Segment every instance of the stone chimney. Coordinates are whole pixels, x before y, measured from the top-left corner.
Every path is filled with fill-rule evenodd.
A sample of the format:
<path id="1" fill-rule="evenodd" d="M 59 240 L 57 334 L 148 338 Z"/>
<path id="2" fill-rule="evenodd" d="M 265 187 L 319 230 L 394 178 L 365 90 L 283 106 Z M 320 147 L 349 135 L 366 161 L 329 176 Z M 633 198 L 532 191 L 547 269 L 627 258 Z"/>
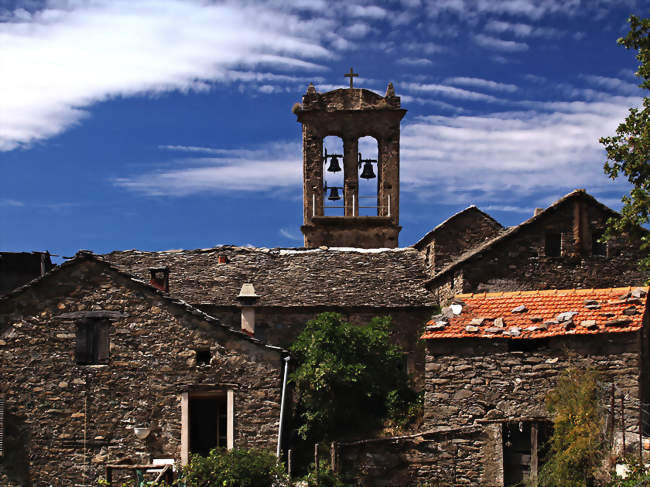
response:
<path id="1" fill-rule="evenodd" d="M 239 295 L 237 297 L 241 304 L 241 331 L 253 337 L 255 333 L 255 305 L 259 297 L 256 293 L 252 283 L 244 283 L 241 288 Z"/>
<path id="2" fill-rule="evenodd" d="M 150 280 L 150 284 L 160 290 L 165 292 L 169 292 L 169 267 L 151 267 L 149 269 L 151 277 Z"/>

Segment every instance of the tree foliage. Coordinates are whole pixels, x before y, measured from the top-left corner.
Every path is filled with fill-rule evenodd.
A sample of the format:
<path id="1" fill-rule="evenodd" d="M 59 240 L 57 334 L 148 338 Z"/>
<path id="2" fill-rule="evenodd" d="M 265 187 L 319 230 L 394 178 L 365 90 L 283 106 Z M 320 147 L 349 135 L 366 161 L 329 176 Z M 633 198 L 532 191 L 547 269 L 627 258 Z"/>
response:
<path id="1" fill-rule="evenodd" d="M 289 485 L 283 466 L 272 453 L 266 451 L 237 449 L 227 450 L 219 448 L 211 451 L 208 456 L 193 455 L 189 464 L 184 467 L 178 481 L 174 485 L 190 487 L 280 487 Z"/>
<path id="2" fill-rule="evenodd" d="M 333 313 L 323 313 L 308 323 L 290 348 L 299 365 L 290 378 L 296 389 L 297 399 L 296 411 L 299 423 L 298 432 L 301 438 L 316 441 L 327 439 L 331 440 L 364 432 L 380 426 L 387 417 L 408 409 L 409 402 L 416 397 L 408 385 L 408 378 L 403 366 L 403 351 L 389 342 L 391 323 L 390 317 L 375 317 L 367 325 L 357 326 L 346 322 L 341 314 Z"/>
<path id="3" fill-rule="evenodd" d="M 569 368 L 561 375 L 555 388 L 549 392 L 546 398 L 547 407 L 553 418 L 554 429 L 549 443 L 549 452 L 539 477 L 539 484 L 543 487 L 584 487 L 590 485 L 601 465 L 606 451 L 603 431 L 604 421 L 602 405 L 602 395 L 597 373 L 591 369 Z"/>
<path id="4" fill-rule="evenodd" d="M 633 187 L 629 194 L 623 197 L 622 219 L 610 219 L 606 238 L 632 230 L 650 222 L 650 97 L 644 96 L 641 108 L 631 108 L 627 117 L 618 127 L 614 136 L 600 138 L 600 143 L 604 145 L 608 159 L 604 166 L 605 173 L 612 179 L 625 176 Z M 630 30 L 626 37 L 618 39 L 618 43 L 629 49 L 636 49 L 639 65 L 636 74 L 641 80 L 640 87 L 650 91 L 650 18 L 642 19 L 632 15 L 629 19 Z M 643 248 L 648 250 L 650 243 L 646 234 L 641 236 Z M 644 259 L 641 263 L 646 270 L 650 270 L 650 256 Z"/>

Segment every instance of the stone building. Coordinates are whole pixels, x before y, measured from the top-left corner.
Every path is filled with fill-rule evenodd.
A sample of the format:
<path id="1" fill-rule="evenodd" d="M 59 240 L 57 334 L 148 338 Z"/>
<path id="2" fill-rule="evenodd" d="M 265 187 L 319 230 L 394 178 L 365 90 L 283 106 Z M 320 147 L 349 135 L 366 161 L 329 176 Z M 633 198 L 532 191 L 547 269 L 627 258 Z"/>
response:
<path id="1" fill-rule="evenodd" d="M 0 252 L 0 296 L 34 279 L 43 275 L 53 267 L 49 252 Z"/>
<path id="2" fill-rule="evenodd" d="M 425 429 L 454 428 L 456 443 L 438 443 L 439 455 L 447 458 L 447 463 L 427 472 L 430 480 L 438 480 L 444 485 L 511 486 L 529 478 L 534 481 L 539 470 L 542 444 L 549 431 L 551 418 L 545 407 L 545 395 L 556 383 L 558 375 L 572 366 L 591 367 L 600 373 L 605 386 L 607 402 L 613 401 L 608 391 L 614 390 L 616 407 L 624 397 L 623 426 L 620 411 L 609 406 L 608 431 L 612 440 L 614 431 L 624 431 L 630 451 L 639 451 L 641 401 L 648 403 L 650 392 L 647 358 L 648 344 L 647 288 L 610 288 L 604 289 L 530 291 L 458 295 L 445 313 L 428 323 L 422 338 L 427 347 L 425 411 Z M 619 432 L 615 442 L 621 443 L 622 436 Z M 644 416 L 644 426 L 650 424 Z"/>
<path id="3" fill-rule="evenodd" d="M 413 248 L 389 249 L 271 249 L 223 246 L 206 249 L 160 252 L 124 251 L 108 253 L 103 257 L 121 270 L 148 281 L 155 269 L 166 268 L 168 292 L 204 311 L 229 326 L 239 327 L 243 310 L 254 310 L 253 335 L 266 343 L 288 347 L 309 320 L 325 310 L 338 312 L 354 323 L 367 323 L 372 317 L 388 315 L 393 319 L 396 341 L 408 352 L 407 365 L 420 384 L 424 363 L 424 349 L 418 338 L 423 325 L 437 309 L 423 283 L 427 276 L 420 254 Z M 258 298 L 244 304 L 238 297 L 243 283 L 252 283 Z"/>
<path id="4" fill-rule="evenodd" d="M 583 190 L 575 190 L 545 209 L 538 209 L 533 217 L 516 226 L 501 230 L 485 216 L 473 216 L 472 221 L 455 225 L 453 216 L 444 231 L 445 239 L 452 239 L 452 245 L 445 245 L 439 259 L 437 239 L 428 235 L 415 245 L 436 264 L 429 267 L 432 277 L 426 281 L 426 287 L 433 293 L 435 301 L 445 305 L 455 295 L 461 293 L 570 288 L 588 288 L 611 287 L 643 284 L 644 277 L 637 264 L 642 256 L 639 237 L 623 235 L 604 244 L 599 242 L 608 218 L 617 216 L 616 212 L 599 202 Z M 465 247 L 454 243 L 455 235 L 477 244 Z M 480 231 L 478 235 L 467 229 L 466 225 L 479 227 Z M 493 236 L 486 240 L 481 240 L 481 233 Z M 461 252 L 452 252 L 454 246 Z M 436 263 L 440 260 L 444 261 L 441 266 Z"/>
<path id="5" fill-rule="evenodd" d="M 56 486 L 95 485 L 106 464 L 125 458 L 146 463 L 152 458 L 186 460 L 190 452 L 205 452 L 213 446 L 259 447 L 275 451 L 278 442 L 284 351 L 267 345 L 241 331 L 232 329 L 197 309 L 116 268 L 90 253 L 80 253 L 72 260 L 0 299 L 0 383 L 4 397 L 4 443 L 0 442 L 0 486 L 52 485 Z M 136 425 L 150 434 L 144 438 L 135 437 Z"/>

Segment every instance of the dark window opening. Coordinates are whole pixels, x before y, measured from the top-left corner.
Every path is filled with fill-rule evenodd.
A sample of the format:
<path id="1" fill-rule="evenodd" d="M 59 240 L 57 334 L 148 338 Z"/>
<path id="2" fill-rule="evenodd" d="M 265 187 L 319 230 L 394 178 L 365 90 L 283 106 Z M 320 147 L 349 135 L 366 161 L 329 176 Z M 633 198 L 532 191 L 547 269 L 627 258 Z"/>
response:
<path id="1" fill-rule="evenodd" d="M 557 257 L 561 256 L 561 233 L 546 233 L 545 238 L 545 255 L 551 257 Z"/>
<path id="2" fill-rule="evenodd" d="M 211 351 L 208 349 L 205 349 L 201 350 L 196 350 L 196 361 L 197 365 L 209 365 L 212 357 Z"/>
<path id="3" fill-rule="evenodd" d="M 503 447 L 504 487 L 526 485 L 530 480 L 534 485 L 547 453 L 547 444 L 552 432 L 552 424 L 544 422 L 532 422 L 523 421 L 519 422 L 504 423 L 502 429 Z"/>
<path id="4" fill-rule="evenodd" d="M 516 351 L 528 352 L 538 350 L 544 348 L 548 348 L 549 342 L 548 338 L 539 338 L 537 339 L 509 339 L 507 342 L 509 352 Z"/>
<path id="5" fill-rule="evenodd" d="M 108 321 L 93 319 L 88 319 L 77 323 L 76 342 L 76 351 L 75 356 L 77 364 L 82 365 L 103 364 L 108 363 L 110 342 L 109 333 L 110 324 Z"/>
<path id="6" fill-rule="evenodd" d="M 218 447 L 227 448 L 227 407 L 226 394 L 203 397 L 190 397 L 189 402 L 190 444 L 190 452 L 204 456 L 207 456 L 210 450 Z"/>
<path id="7" fill-rule="evenodd" d="M 600 242 L 600 240 L 603 236 L 604 232 L 602 231 L 594 231 L 592 234 L 592 255 L 596 255 L 605 256 L 607 255 L 607 243 L 603 242 Z"/>
<path id="8" fill-rule="evenodd" d="M 0 458 L 4 457 L 4 447 L 5 413 L 5 396 L 2 394 L 0 394 Z"/>

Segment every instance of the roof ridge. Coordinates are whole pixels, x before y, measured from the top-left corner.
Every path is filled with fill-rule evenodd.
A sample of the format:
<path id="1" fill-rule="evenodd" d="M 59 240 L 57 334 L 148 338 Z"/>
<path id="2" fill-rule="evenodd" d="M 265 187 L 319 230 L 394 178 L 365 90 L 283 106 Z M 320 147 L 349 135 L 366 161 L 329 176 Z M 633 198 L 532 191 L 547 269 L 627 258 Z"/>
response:
<path id="1" fill-rule="evenodd" d="M 489 298 L 501 297 L 520 296 L 528 296 L 554 294 L 557 295 L 568 295 L 572 294 L 577 295 L 585 294 L 608 293 L 619 293 L 633 290 L 634 289 L 650 289 L 650 286 L 626 286 L 622 287 L 602 288 L 578 288 L 560 289 L 538 290 L 525 290 L 509 291 L 470 293 L 463 293 L 455 295 L 454 298 L 459 299 L 476 298 L 480 297 Z"/>

